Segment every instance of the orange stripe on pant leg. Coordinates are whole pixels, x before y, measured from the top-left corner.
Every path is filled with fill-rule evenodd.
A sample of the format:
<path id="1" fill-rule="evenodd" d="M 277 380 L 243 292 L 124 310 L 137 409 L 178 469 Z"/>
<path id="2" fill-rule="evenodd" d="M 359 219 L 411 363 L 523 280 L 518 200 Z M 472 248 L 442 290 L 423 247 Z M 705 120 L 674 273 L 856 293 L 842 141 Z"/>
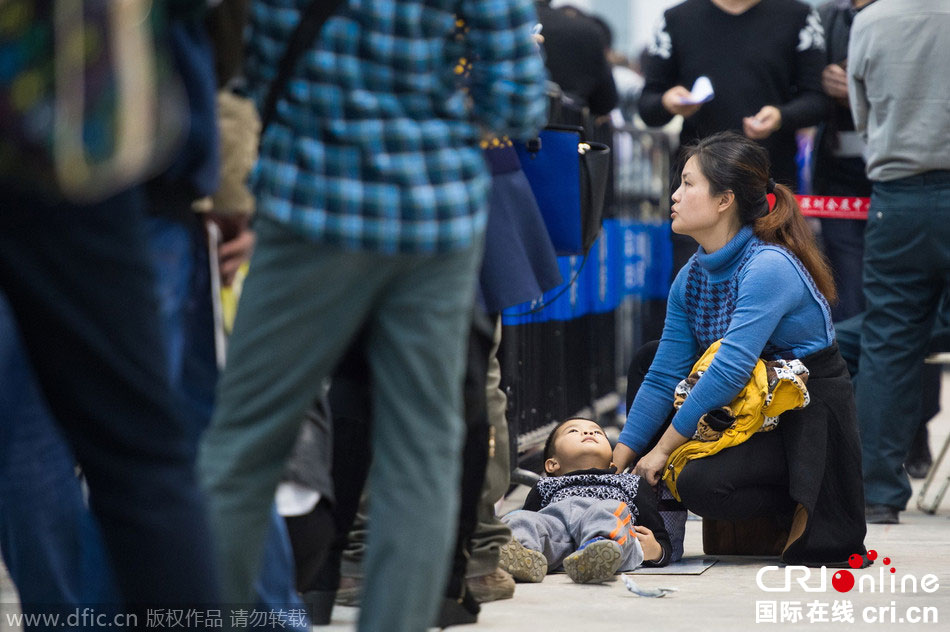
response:
<path id="1" fill-rule="evenodd" d="M 615 539 L 618 534 L 619 534 L 623 527 L 624 526 L 620 524 L 619 520 L 617 520 L 617 524 L 613 531 L 607 536 L 611 539 Z"/>
<path id="2" fill-rule="evenodd" d="M 621 520 L 620 517 L 627 508 L 627 504 L 623 502 L 619 502 L 617 509 L 612 513 L 616 518 L 616 528 L 607 536 L 611 539 L 616 539 L 616 537 L 631 520 L 631 516 L 628 512 L 624 520 Z"/>
<path id="3" fill-rule="evenodd" d="M 614 530 L 607 536 L 611 539 L 616 539 L 616 536 L 630 523 L 631 519 L 629 513 L 623 521 L 617 518 L 616 522 L 616 526 Z"/>

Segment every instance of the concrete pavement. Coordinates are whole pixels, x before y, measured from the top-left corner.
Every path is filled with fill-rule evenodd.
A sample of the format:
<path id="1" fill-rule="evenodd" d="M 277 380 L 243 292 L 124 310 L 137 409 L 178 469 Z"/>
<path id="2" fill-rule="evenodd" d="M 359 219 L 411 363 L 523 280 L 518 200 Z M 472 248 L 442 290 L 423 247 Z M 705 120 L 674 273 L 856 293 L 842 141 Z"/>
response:
<path id="1" fill-rule="evenodd" d="M 660 599 L 638 597 L 627 591 L 620 580 L 598 586 L 575 585 L 564 575 L 548 576 L 541 584 L 519 584 L 513 599 L 485 604 L 474 631 L 607 631 L 655 630 L 665 632 L 700 630 L 734 632 L 738 629 L 759 630 L 794 627 L 807 631 L 880 630 L 950 630 L 950 493 L 933 516 L 917 510 L 916 501 L 921 482 L 914 481 L 915 494 L 899 525 L 869 525 L 865 546 L 878 552 L 878 561 L 869 569 L 852 572 L 858 584 L 848 592 L 838 592 L 833 586 L 834 570 L 827 570 L 825 591 L 806 592 L 794 579 L 790 592 L 764 592 L 758 585 L 756 577 L 762 567 L 778 563 L 775 558 L 718 557 L 719 561 L 700 575 L 634 576 L 640 587 L 674 587 L 680 590 Z M 944 373 L 941 413 L 930 422 L 930 444 L 935 457 L 950 433 L 950 373 Z M 701 521 L 688 521 L 684 555 L 702 557 Z M 762 582 L 771 589 L 784 585 L 784 571 L 763 573 Z M 937 587 L 936 592 L 924 592 L 919 581 L 932 574 Z M 940 469 L 936 485 L 950 475 L 950 454 Z M 821 586 L 817 569 L 805 584 L 814 590 Z M 895 579 L 904 581 L 905 593 L 896 580 L 896 591 L 891 593 L 891 567 Z M 932 622 L 910 622 L 927 616 Z M 915 578 L 918 592 L 909 592 Z M 881 564 L 886 556 L 891 563 Z"/>
<path id="2" fill-rule="evenodd" d="M 916 508 L 916 492 L 908 510 L 901 514 L 901 525 L 869 526 L 866 546 L 878 552 L 878 562 L 868 570 L 852 571 L 857 583 L 849 592 L 835 590 L 834 571 L 828 569 L 823 590 L 819 570 L 804 582 L 810 592 L 794 581 L 800 576 L 793 573 L 789 592 L 765 592 L 756 581 L 761 568 L 778 563 L 775 558 L 722 558 L 700 575 L 634 576 L 640 587 L 676 587 L 678 591 L 661 599 L 641 598 L 627 591 L 620 579 L 603 585 L 575 585 L 564 575 L 550 575 L 540 584 L 519 584 L 513 599 L 484 604 L 477 625 L 455 628 L 488 632 L 539 631 L 609 631 L 654 630 L 672 632 L 683 630 L 736 631 L 795 627 L 808 631 L 950 629 L 950 493 L 935 515 L 926 515 Z M 931 446 L 935 456 L 950 432 L 950 374 L 944 373 L 943 410 L 930 424 Z M 701 521 L 688 521 L 684 554 L 702 557 Z M 321 629 L 337 631 L 353 630 L 357 609 L 337 607 L 332 625 Z M 4 571 L 0 577 L 0 611 L 7 613 L 15 609 L 16 593 Z M 765 571 L 761 581 L 768 588 L 781 588 L 785 581 L 784 570 Z M 939 482 L 950 475 L 950 455 L 939 471 Z M 1 616 L 0 630 L 16 630 Z M 892 566 L 896 591 L 891 591 Z M 915 480 L 915 491 L 922 484 Z"/>

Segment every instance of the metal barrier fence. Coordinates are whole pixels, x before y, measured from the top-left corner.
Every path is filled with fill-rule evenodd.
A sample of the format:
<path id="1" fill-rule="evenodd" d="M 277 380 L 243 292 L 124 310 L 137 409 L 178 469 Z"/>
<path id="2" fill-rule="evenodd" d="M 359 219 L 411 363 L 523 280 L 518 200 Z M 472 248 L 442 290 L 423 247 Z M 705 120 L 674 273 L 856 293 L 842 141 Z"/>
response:
<path id="1" fill-rule="evenodd" d="M 559 257 L 562 275 L 566 282 L 576 278 L 566 290 L 563 286 L 548 292 L 541 300 L 509 308 L 502 314 L 503 334 L 499 355 L 502 368 L 502 385 L 509 397 L 508 412 L 513 459 L 523 460 L 537 452 L 556 422 L 574 414 L 598 418 L 615 415 L 622 401 L 628 364 L 634 350 L 643 342 L 643 330 L 655 312 L 662 321 L 662 307 L 668 292 L 672 263 L 669 233 L 669 140 L 662 132 L 638 130 L 632 127 L 616 130 L 613 139 L 614 170 L 602 234 L 586 257 Z"/>

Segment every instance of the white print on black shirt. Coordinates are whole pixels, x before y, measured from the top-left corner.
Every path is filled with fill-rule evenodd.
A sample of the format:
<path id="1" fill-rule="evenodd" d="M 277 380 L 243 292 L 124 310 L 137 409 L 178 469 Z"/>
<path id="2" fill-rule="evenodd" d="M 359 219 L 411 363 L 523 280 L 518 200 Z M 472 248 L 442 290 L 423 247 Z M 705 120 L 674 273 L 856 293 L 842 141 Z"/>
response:
<path id="1" fill-rule="evenodd" d="M 797 52 L 803 52 L 809 49 L 825 50 L 825 40 L 823 30 L 817 10 L 812 9 L 806 21 L 806 24 L 799 33 L 799 43 L 797 47 Z"/>
<path id="2" fill-rule="evenodd" d="M 670 59 L 672 51 L 672 40 L 666 29 L 665 17 L 661 16 L 655 28 L 654 35 L 654 39 L 649 48 L 648 52 L 650 55 L 659 57 L 665 59 Z"/>

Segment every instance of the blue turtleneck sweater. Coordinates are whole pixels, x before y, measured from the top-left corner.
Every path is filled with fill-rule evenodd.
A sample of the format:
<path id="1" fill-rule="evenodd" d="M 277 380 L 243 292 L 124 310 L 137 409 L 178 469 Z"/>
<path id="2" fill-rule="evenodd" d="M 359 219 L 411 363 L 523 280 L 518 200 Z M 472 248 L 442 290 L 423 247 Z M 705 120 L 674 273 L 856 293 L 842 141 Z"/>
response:
<path id="1" fill-rule="evenodd" d="M 666 321 L 657 354 L 633 403 L 619 440 L 640 455 L 672 409 L 674 387 L 689 374 L 693 364 L 709 345 L 721 338 L 723 342 L 712 363 L 673 418 L 673 425 L 683 436 L 692 437 L 700 417 L 710 410 L 728 404 L 746 384 L 758 357 L 802 357 L 828 347 L 835 339 L 828 305 L 801 262 L 786 248 L 763 242 L 754 236 L 751 227 L 744 227 L 728 244 L 711 254 L 699 249 L 677 276 L 670 291 Z"/>

